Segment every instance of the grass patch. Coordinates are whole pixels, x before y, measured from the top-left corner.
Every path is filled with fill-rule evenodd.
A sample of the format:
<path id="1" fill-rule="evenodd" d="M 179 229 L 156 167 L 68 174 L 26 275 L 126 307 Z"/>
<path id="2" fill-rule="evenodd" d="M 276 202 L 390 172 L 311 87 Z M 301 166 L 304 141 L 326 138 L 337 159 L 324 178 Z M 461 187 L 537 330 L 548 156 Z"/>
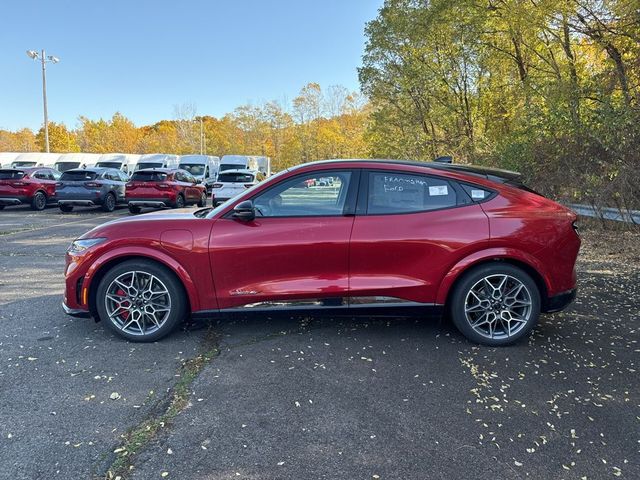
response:
<path id="1" fill-rule="evenodd" d="M 208 330 L 205 340 L 205 351 L 193 358 L 186 360 L 180 367 L 179 372 L 180 378 L 169 393 L 168 403 L 162 414 L 148 418 L 141 423 L 133 427 L 122 435 L 122 444 L 113 451 L 117 456 L 106 472 L 104 477 L 108 480 L 125 479 L 127 475 L 133 468 L 133 461 L 136 455 L 154 439 L 162 429 L 170 425 L 173 419 L 188 405 L 191 385 L 206 365 L 219 354 L 217 337 L 213 331 Z"/>

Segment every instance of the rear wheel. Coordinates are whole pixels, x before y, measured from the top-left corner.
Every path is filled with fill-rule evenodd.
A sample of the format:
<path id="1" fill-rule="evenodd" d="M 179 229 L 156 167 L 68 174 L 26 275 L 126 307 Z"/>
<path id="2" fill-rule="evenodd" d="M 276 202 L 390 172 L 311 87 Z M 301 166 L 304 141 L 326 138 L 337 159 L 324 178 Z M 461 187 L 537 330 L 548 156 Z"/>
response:
<path id="1" fill-rule="evenodd" d="M 43 210 L 46 206 L 47 202 L 47 198 L 45 194 L 43 192 L 39 191 L 37 192 L 36 192 L 32 199 L 31 204 L 31 208 L 34 210 L 39 211 Z"/>
<path id="2" fill-rule="evenodd" d="M 143 342 L 155 341 L 169 334 L 186 317 L 187 309 L 184 289 L 175 275 L 164 267 L 153 262 L 142 260 L 130 260 L 117 265 L 107 272 L 100 282 L 97 292 L 96 305 L 100 318 L 105 321 L 108 327 L 120 336 L 132 341 Z"/>
<path id="3" fill-rule="evenodd" d="M 197 204 L 198 207 L 205 207 L 207 202 L 207 196 L 205 192 L 202 192 L 199 202 Z"/>
<path id="4" fill-rule="evenodd" d="M 179 194 L 176 198 L 174 208 L 183 208 L 185 205 L 185 201 L 183 196 L 181 195 L 183 194 Z"/>
<path id="5" fill-rule="evenodd" d="M 63 204 L 59 205 L 59 207 L 62 212 L 68 213 L 72 211 L 73 210 L 73 206 L 71 205 L 66 205 Z"/>
<path id="6" fill-rule="evenodd" d="M 487 264 L 471 270 L 463 276 L 452 293 L 449 306 L 453 322 L 464 336 L 475 342 L 491 346 L 499 346 L 511 344 L 529 335 L 538 320 L 540 311 L 540 295 L 537 285 L 529 275 L 519 268 L 508 264 Z"/>
<path id="7" fill-rule="evenodd" d="M 129 205 L 128 208 L 131 214 L 138 214 L 141 212 L 141 208 L 137 206 L 131 205 Z"/>
<path id="8" fill-rule="evenodd" d="M 115 196 L 111 193 L 108 193 L 105 198 L 102 205 L 102 210 L 106 212 L 112 212 L 115 210 L 116 204 L 116 200 Z"/>

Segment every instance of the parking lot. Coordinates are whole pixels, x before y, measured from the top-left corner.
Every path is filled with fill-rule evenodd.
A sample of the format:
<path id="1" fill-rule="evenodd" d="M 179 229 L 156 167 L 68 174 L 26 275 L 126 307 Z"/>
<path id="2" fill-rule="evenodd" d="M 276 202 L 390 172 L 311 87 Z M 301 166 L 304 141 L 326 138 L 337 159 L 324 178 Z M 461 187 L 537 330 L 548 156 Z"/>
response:
<path id="1" fill-rule="evenodd" d="M 236 318 L 189 326 L 156 344 L 132 344 L 115 337 L 98 322 L 65 316 L 62 310 L 64 252 L 71 240 L 98 224 L 129 213 L 125 208 L 108 215 L 98 209 L 82 209 L 62 215 L 56 207 L 37 213 L 24 206 L 0 211 L 0 478 L 174 478 L 181 479 L 256 478 L 546 478 L 640 478 L 640 390 L 638 386 L 640 280 L 637 236 L 587 233 L 579 263 L 579 296 L 565 312 L 544 316 L 529 341 L 500 350 L 470 344 L 445 320 L 412 318 Z"/>

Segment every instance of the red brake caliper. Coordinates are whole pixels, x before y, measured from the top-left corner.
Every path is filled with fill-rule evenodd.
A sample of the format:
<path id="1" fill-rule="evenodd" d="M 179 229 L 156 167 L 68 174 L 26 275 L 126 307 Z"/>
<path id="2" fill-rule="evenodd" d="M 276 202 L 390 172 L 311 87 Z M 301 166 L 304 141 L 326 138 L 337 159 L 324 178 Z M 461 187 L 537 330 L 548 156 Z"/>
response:
<path id="1" fill-rule="evenodd" d="M 127 320 L 129 316 L 129 312 L 130 311 L 126 310 L 119 316 L 121 316 L 123 320 Z M 128 300 L 125 301 L 121 303 L 121 308 L 128 308 L 130 305 Z M 118 289 L 116 293 L 119 296 L 126 296 L 126 294 L 122 289 Z"/>

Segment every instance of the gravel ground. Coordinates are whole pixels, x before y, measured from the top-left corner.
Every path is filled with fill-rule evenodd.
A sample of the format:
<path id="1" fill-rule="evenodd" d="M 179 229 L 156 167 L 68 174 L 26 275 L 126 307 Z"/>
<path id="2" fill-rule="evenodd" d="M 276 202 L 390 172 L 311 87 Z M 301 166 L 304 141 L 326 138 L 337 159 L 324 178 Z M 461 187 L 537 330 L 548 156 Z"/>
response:
<path id="1" fill-rule="evenodd" d="M 554 478 L 561 479 L 640 478 L 640 391 L 638 384 L 640 286 L 638 234 L 587 232 L 579 264 L 579 298 L 567 311 L 545 316 L 528 341 L 509 348 L 493 349 L 470 344 L 447 323 L 436 319 L 396 318 L 235 318 L 210 325 L 219 338 L 219 355 L 204 366 L 188 389 L 186 407 L 147 441 L 126 470 L 126 477 L 196 479 L 251 478 Z M 169 390 L 179 379 L 180 365 L 208 347 L 204 330 L 182 331 L 157 344 L 134 345 L 111 336 L 99 323 L 66 317 L 61 310 L 63 251 L 73 237 L 111 217 L 129 214 L 124 210 L 108 216 L 97 210 L 61 216 L 55 209 L 33 215 L 28 209 L 5 209 L 0 216 L 0 478 L 102 478 L 125 442 L 122 434 L 144 421 L 156 418 L 165 411 Z"/>

